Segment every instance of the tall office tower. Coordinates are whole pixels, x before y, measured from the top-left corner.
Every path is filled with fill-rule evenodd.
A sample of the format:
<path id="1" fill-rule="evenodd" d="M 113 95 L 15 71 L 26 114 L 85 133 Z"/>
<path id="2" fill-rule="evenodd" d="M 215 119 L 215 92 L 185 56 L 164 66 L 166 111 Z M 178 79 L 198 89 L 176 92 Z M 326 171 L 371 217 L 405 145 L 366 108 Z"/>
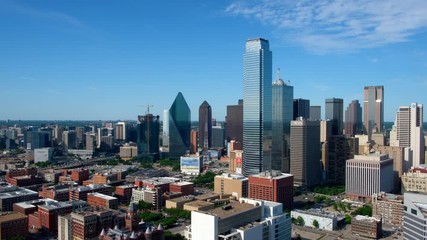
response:
<path id="1" fill-rule="evenodd" d="M 62 137 L 64 149 L 67 151 L 69 149 L 75 149 L 77 144 L 76 132 L 72 130 L 70 131 L 64 131 Z"/>
<path id="2" fill-rule="evenodd" d="M 246 176 L 258 173 L 271 168 L 271 133 L 272 127 L 271 123 L 272 111 L 272 91 L 271 87 L 272 77 L 272 53 L 269 49 L 269 42 L 262 38 L 246 40 L 246 50 L 243 61 L 244 69 L 244 86 L 243 93 L 244 97 L 243 114 L 243 174 Z"/>
<path id="3" fill-rule="evenodd" d="M 153 161 L 158 159 L 159 151 L 159 137 L 160 129 L 159 116 L 155 116 L 149 113 L 143 116 L 138 116 L 137 133 L 137 141 L 138 159 L 149 161 Z"/>
<path id="4" fill-rule="evenodd" d="M 86 135 L 86 142 L 85 140 L 86 146 L 86 150 L 89 150 L 94 151 L 96 146 L 96 135 L 95 133 L 87 132 Z"/>
<path id="5" fill-rule="evenodd" d="M 163 139 L 162 137 L 163 142 L 162 146 L 169 146 L 169 110 L 167 109 L 166 108 L 163 112 Z"/>
<path id="6" fill-rule="evenodd" d="M 305 119 L 310 119 L 310 100 L 304 99 L 298 98 L 300 99 L 294 99 L 293 102 L 293 120 L 297 119 L 298 117 L 302 117 Z"/>
<path id="7" fill-rule="evenodd" d="M 108 139 L 113 139 L 107 141 L 114 141 L 114 130 L 115 129 L 111 128 L 102 127 L 97 129 L 98 130 L 97 137 L 97 148 L 102 148 L 102 142 L 103 136 L 105 141 L 107 138 L 105 137 L 108 137 Z"/>
<path id="8" fill-rule="evenodd" d="M 405 149 L 405 167 L 404 165 L 405 172 L 411 168 L 409 167 L 417 167 L 425 162 L 425 154 L 424 133 L 422 128 L 423 118 L 423 104 L 411 103 L 411 106 L 401 106 L 398 111 L 396 115 L 396 119 L 395 123 L 396 127 L 394 129 L 396 132 L 396 140 L 390 142 L 390 145 L 404 147 Z"/>
<path id="9" fill-rule="evenodd" d="M 382 132 L 382 128 L 384 124 L 384 86 L 365 86 L 364 89 L 364 127 L 363 132 L 368 135 L 369 141 L 372 132 Z"/>
<path id="10" fill-rule="evenodd" d="M 278 72 L 276 81 L 273 82 L 272 91 L 272 107 L 273 111 L 272 116 L 272 125 L 274 130 L 272 133 L 272 166 L 271 166 L 273 170 L 281 170 L 282 172 L 289 173 L 290 171 L 290 123 L 293 119 L 293 87 L 286 84 L 280 77 Z"/>
<path id="11" fill-rule="evenodd" d="M 174 101 L 169 111 L 169 159 L 180 159 L 180 157 L 186 154 L 190 149 L 190 141 L 191 119 L 191 112 L 189 107 L 181 92 L 179 92 Z"/>
<path id="12" fill-rule="evenodd" d="M 212 147 L 217 148 L 223 148 L 225 145 L 225 129 L 221 126 L 213 126 L 212 129 Z"/>
<path id="13" fill-rule="evenodd" d="M 243 100 L 241 99 L 240 98 L 237 105 L 229 105 L 227 106 L 226 127 L 226 140 L 229 141 L 234 140 L 241 143 L 243 142 Z"/>
<path id="14" fill-rule="evenodd" d="M 83 148 L 85 139 L 84 138 L 84 127 L 80 126 L 81 127 L 76 127 L 76 131 L 75 129 L 76 135 L 76 147 L 79 149 Z"/>
<path id="15" fill-rule="evenodd" d="M 197 146 L 198 136 L 198 131 L 194 129 L 192 129 L 190 135 L 190 154 L 195 154 L 198 150 Z"/>
<path id="16" fill-rule="evenodd" d="M 309 187 L 315 185 L 320 184 L 321 180 L 320 150 L 320 125 L 319 121 L 312 121 L 301 118 L 291 122 L 290 149 L 290 157 L 291 161 L 290 166 L 290 173 L 294 175 L 294 181 L 295 185 L 303 186 L 307 186 Z"/>
<path id="17" fill-rule="evenodd" d="M 30 131 L 32 132 L 27 132 L 27 134 L 30 134 L 30 148 L 33 150 L 37 148 L 41 148 L 50 147 L 51 145 L 49 140 L 51 135 L 49 132 L 41 131 Z M 28 149 L 28 144 L 27 147 Z"/>
<path id="18" fill-rule="evenodd" d="M 321 160 L 323 160 L 324 169 L 326 170 L 326 179 L 328 183 L 343 185 L 345 184 L 345 175 L 344 175 L 346 167 L 346 160 L 354 158 L 354 155 L 357 155 L 359 151 L 359 145 L 358 138 L 351 137 L 340 135 L 334 135 L 329 137 L 327 144 L 326 143 L 327 149 L 326 158 Z"/>
<path id="19" fill-rule="evenodd" d="M 127 130 L 127 124 L 124 122 L 117 122 L 115 126 L 115 136 L 114 136 L 116 141 L 125 141 L 127 140 L 126 136 Z"/>
<path id="20" fill-rule="evenodd" d="M 321 106 L 310 106 L 310 110 L 309 117 L 310 115 L 310 120 L 321 120 Z"/>
<path id="21" fill-rule="evenodd" d="M 403 232 L 403 239 L 421 239 L 425 240 L 427 235 L 426 223 L 427 219 L 427 214 L 426 216 L 427 208 L 427 194 L 423 193 L 411 192 L 404 192 L 404 209 Z"/>
<path id="22" fill-rule="evenodd" d="M 212 146 L 212 110 L 210 105 L 209 105 L 207 101 L 205 101 L 200 105 L 199 110 L 199 131 L 198 129 L 199 140 L 198 144 L 199 148 L 208 149 Z"/>
<path id="23" fill-rule="evenodd" d="M 330 119 L 332 122 L 332 135 L 342 135 L 343 133 L 343 99 L 335 98 L 330 98 L 325 100 L 325 119 Z"/>
<path id="24" fill-rule="evenodd" d="M 345 183 L 346 187 L 346 196 L 353 200 L 370 200 L 373 194 L 383 192 L 389 193 L 393 191 L 394 184 L 393 179 L 394 179 L 393 166 L 393 160 L 386 154 L 373 153 L 369 155 L 355 155 L 353 159 L 346 160 L 346 169 L 345 173 L 346 181 Z"/>
<path id="25" fill-rule="evenodd" d="M 346 110 L 345 113 L 345 135 L 351 136 L 355 136 L 356 134 L 360 134 L 362 131 L 362 109 L 358 100 L 353 100 L 349 105 Z"/>

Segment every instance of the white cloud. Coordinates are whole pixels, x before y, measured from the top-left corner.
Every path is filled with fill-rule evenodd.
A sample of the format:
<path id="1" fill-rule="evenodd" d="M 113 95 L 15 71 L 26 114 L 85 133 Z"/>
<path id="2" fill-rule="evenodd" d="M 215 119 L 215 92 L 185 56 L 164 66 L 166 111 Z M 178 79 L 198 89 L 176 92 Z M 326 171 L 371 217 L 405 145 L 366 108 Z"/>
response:
<path id="1" fill-rule="evenodd" d="M 381 1 L 363 0 L 315 0 L 311 1 L 303 0 L 256 0 L 254 1 L 238 1 L 231 4 L 226 8 L 226 12 L 231 15 L 240 16 L 250 19 L 256 19 L 279 30 L 283 30 L 285 40 L 296 42 L 307 48 L 318 52 L 337 51 L 347 51 L 382 46 L 387 44 L 407 41 L 420 29 L 427 27 L 427 0 L 385 0 Z"/>

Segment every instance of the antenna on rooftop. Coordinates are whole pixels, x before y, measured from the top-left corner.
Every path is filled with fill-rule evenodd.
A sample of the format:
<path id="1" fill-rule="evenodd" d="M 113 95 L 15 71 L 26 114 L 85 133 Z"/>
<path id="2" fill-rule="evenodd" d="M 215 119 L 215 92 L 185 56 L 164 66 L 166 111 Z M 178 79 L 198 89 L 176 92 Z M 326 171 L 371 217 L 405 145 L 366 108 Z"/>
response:
<path id="1" fill-rule="evenodd" d="M 280 78 L 280 68 L 277 68 L 276 79 L 279 80 Z"/>
<path id="2" fill-rule="evenodd" d="M 137 107 L 146 107 L 147 110 L 146 113 L 147 114 L 151 113 L 150 112 L 150 107 L 154 107 L 154 105 L 146 104 L 148 105 L 141 105 Z"/>

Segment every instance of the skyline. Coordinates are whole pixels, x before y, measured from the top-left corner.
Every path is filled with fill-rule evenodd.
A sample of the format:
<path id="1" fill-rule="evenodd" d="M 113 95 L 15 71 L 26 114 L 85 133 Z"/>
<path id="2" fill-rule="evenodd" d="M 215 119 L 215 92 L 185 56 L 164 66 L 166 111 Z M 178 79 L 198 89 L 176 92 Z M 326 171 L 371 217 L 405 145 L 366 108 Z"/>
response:
<path id="1" fill-rule="evenodd" d="M 363 86 L 384 85 L 384 120 L 393 122 L 398 108 L 414 102 L 425 104 L 423 90 L 427 85 L 427 39 L 427 16 L 423 11 L 427 6 L 424 1 L 385 1 L 380 5 L 366 1 L 356 1 L 344 4 L 340 1 L 308 1 L 296 3 L 289 1 L 226 1 L 204 2 L 191 1 L 171 2 L 147 2 L 79 1 L 5 1 L 0 1 L 0 24 L 1 38 L 0 80 L 2 84 L 0 99 L 0 120 L 111 120 L 115 119 L 136 120 L 137 116 L 145 113 L 145 104 L 153 105 L 151 113 L 162 116 L 163 110 L 170 108 L 177 93 L 182 92 L 191 109 L 192 121 L 198 120 L 198 108 L 205 99 L 212 107 L 212 117 L 223 122 L 227 105 L 233 105 L 243 98 L 243 57 L 246 39 L 261 37 L 268 40 L 273 54 L 273 70 L 280 68 L 282 78 L 294 87 L 294 98 L 310 99 L 311 105 L 322 105 L 322 118 L 325 113 L 325 98 L 344 98 L 344 110 L 353 99 L 363 103 Z"/>

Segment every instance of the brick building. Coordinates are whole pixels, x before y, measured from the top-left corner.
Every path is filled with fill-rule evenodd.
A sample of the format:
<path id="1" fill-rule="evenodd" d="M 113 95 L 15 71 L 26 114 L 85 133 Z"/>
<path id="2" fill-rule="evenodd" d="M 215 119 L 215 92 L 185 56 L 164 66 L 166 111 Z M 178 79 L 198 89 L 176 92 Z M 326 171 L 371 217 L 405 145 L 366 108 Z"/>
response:
<path id="1" fill-rule="evenodd" d="M 87 169 L 83 169 L 79 168 L 81 169 L 73 169 L 71 172 L 71 179 L 76 182 L 80 185 L 84 182 L 82 181 L 88 180 L 90 175 L 89 170 Z"/>
<path id="2" fill-rule="evenodd" d="M 87 186 L 81 186 L 73 188 L 71 190 L 69 193 L 69 199 L 70 201 L 79 200 L 87 201 L 87 197 L 88 193 L 91 193 L 96 192 L 108 195 L 111 195 L 112 191 L 111 187 L 108 185 L 90 184 Z"/>
<path id="3" fill-rule="evenodd" d="M 353 236 L 361 237 L 366 238 L 378 239 L 381 237 L 382 233 L 382 223 L 381 218 L 373 217 L 369 217 L 360 215 L 356 215 L 358 216 L 353 217 L 351 223 L 351 231 Z"/>
<path id="4" fill-rule="evenodd" d="M 0 187 L 0 211 L 6 212 L 7 211 L 12 211 L 14 203 L 28 201 L 38 199 L 39 197 L 37 192 L 28 189 L 7 185 L 9 186 L 4 186 Z"/>
<path id="5" fill-rule="evenodd" d="M 186 182 L 184 181 L 182 182 L 174 182 L 169 184 L 169 191 L 172 192 L 178 193 L 182 193 L 182 195 L 189 195 L 194 193 L 194 184 L 190 182 Z"/>
<path id="6" fill-rule="evenodd" d="M 223 173 L 225 174 L 215 176 L 214 181 L 214 192 L 220 194 L 230 194 L 236 197 L 237 198 L 244 197 L 248 197 L 248 178 L 244 177 L 243 175 L 231 174 Z"/>
<path id="7" fill-rule="evenodd" d="M 13 237 L 22 237 L 26 238 L 28 235 L 28 216 L 25 215 L 21 213 L 5 213 L 0 215 L 0 237 L 2 240 L 5 239 L 10 239 Z"/>
<path id="8" fill-rule="evenodd" d="M 117 209 L 118 207 L 118 199 L 115 197 L 109 196 L 104 194 L 98 193 L 94 192 L 96 193 L 88 193 L 87 196 L 87 203 L 92 206 L 95 207 L 107 208 L 112 209 Z"/>
<path id="9" fill-rule="evenodd" d="M 404 212 L 404 200 L 402 195 L 387 194 L 387 193 L 382 192 L 378 194 L 373 194 L 372 199 L 372 215 L 382 216 L 382 222 L 388 224 L 393 225 L 400 228 L 403 224 Z"/>
<path id="10" fill-rule="evenodd" d="M 43 186 L 39 193 L 40 198 L 49 198 L 58 201 L 68 201 L 69 199 L 69 186 L 65 185 L 57 185 L 53 186 Z"/>
<path id="11" fill-rule="evenodd" d="M 131 184 L 127 185 L 125 185 L 117 186 L 114 194 L 119 200 L 119 202 L 124 203 L 129 203 L 131 199 L 132 195 L 132 189 L 135 189 L 136 187 L 135 185 Z"/>
<path id="12" fill-rule="evenodd" d="M 75 212 L 71 213 L 71 225 L 72 239 L 75 240 L 82 240 L 95 238 L 99 234 L 97 231 L 97 216 L 95 213 L 91 212 Z"/>

